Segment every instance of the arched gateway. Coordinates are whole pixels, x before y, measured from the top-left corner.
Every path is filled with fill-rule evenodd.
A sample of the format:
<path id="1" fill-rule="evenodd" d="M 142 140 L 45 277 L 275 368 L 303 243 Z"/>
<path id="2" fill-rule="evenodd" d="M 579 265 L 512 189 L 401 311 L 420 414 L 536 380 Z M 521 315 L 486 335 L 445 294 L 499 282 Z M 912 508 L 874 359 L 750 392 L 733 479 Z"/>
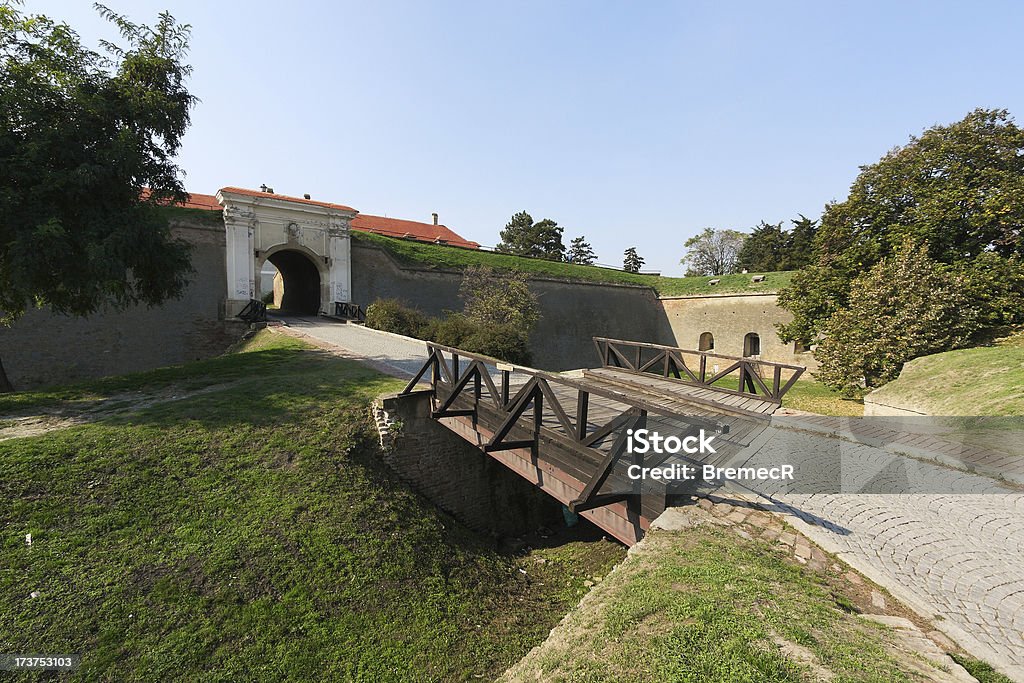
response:
<path id="1" fill-rule="evenodd" d="M 346 206 L 227 186 L 217 192 L 216 199 L 223 208 L 226 236 L 227 297 L 225 304 L 225 317 L 234 317 L 253 299 L 259 299 L 268 292 L 261 291 L 258 276 L 267 260 L 277 267 L 285 281 L 285 297 L 281 307 L 286 312 L 312 315 L 333 312 L 335 302 L 351 302 L 351 261 L 350 224 L 357 211 Z"/>

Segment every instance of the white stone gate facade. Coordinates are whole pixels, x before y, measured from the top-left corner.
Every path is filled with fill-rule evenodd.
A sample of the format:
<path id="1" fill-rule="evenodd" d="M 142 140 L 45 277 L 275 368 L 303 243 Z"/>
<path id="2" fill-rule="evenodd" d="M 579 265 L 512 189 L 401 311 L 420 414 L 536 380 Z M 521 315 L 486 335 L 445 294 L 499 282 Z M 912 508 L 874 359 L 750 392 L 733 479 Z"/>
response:
<path id="1" fill-rule="evenodd" d="M 267 292 L 261 291 L 259 274 L 266 261 L 285 256 L 294 264 L 299 254 L 315 268 L 319 281 L 319 294 L 319 310 L 306 312 L 333 313 L 334 302 L 351 302 L 351 260 L 350 223 L 357 213 L 354 209 L 345 206 L 232 187 L 218 190 L 217 200 L 225 211 L 227 294 L 224 310 L 225 317 L 234 317 L 253 299 L 261 299 Z M 288 274 L 279 266 L 285 278 L 285 288 L 289 287 Z M 293 287 L 304 286 L 308 283 L 294 283 Z"/>

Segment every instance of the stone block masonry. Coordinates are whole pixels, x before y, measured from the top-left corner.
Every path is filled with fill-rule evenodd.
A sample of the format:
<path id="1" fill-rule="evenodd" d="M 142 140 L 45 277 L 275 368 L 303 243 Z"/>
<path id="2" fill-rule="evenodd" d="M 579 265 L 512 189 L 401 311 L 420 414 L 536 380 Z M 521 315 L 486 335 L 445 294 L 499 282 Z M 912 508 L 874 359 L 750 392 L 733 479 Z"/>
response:
<path id="1" fill-rule="evenodd" d="M 561 505 L 431 418 L 429 393 L 421 393 L 400 397 L 389 397 L 378 401 L 374 407 L 375 419 L 382 436 L 383 458 L 387 465 L 418 492 L 471 529 L 499 536 L 519 536 L 543 526 L 554 528 L 563 523 Z"/>

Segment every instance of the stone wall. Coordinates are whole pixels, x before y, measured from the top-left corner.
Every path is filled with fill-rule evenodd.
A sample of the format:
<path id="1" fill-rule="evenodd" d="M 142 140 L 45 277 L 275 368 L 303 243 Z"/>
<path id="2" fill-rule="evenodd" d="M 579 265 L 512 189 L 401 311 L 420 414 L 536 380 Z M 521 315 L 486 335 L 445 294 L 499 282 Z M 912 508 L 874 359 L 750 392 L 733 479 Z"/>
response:
<path id="1" fill-rule="evenodd" d="M 555 528 L 564 522 L 560 504 L 431 418 L 429 394 L 419 393 L 407 396 L 386 398 L 374 408 L 379 430 L 383 431 L 384 461 L 401 478 L 436 505 L 472 529 L 500 536 L 519 536 L 543 526 Z"/>
<path id="2" fill-rule="evenodd" d="M 109 310 L 85 319 L 54 315 L 47 310 L 31 311 L 10 328 L 0 327 L 0 354 L 9 377 L 17 390 L 149 369 L 217 355 L 240 337 L 249 325 L 221 320 L 220 308 L 225 297 L 224 227 L 176 220 L 172 222 L 172 233 L 192 243 L 193 280 L 182 298 L 154 308 L 136 307 L 121 312 Z"/>
<path id="3" fill-rule="evenodd" d="M 657 296 L 650 288 L 596 283 L 577 283 L 545 278 L 532 278 L 530 284 L 540 303 L 541 319 L 531 336 L 534 366 L 551 371 L 597 366 L 598 360 L 592 341 L 594 335 L 657 343 L 672 343 L 672 334 Z M 458 294 L 461 272 L 399 266 L 387 252 L 378 247 L 352 242 L 352 274 L 353 300 L 364 307 L 379 298 L 396 298 L 431 315 L 441 315 L 447 310 L 461 310 Z"/>
<path id="4" fill-rule="evenodd" d="M 817 366 L 811 353 L 797 351 L 794 344 L 781 342 L 776 331 L 776 324 L 791 321 L 791 314 L 777 305 L 775 294 L 724 294 L 702 296 L 668 297 L 660 299 L 667 322 L 671 328 L 674 344 L 682 348 L 698 349 L 701 333 L 711 332 L 715 342 L 714 352 L 734 356 L 744 356 L 744 339 L 749 332 L 759 335 L 761 351 L 760 358 L 764 360 L 802 365 L 814 370 Z"/>

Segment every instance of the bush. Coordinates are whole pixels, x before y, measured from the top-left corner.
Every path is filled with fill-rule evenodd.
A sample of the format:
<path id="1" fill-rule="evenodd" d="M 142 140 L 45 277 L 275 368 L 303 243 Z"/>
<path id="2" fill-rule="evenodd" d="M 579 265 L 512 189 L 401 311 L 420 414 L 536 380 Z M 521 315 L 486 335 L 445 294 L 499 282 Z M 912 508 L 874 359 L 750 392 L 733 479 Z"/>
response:
<path id="1" fill-rule="evenodd" d="M 528 334 L 540 318 L 539 308 L 536 295 L 530 290 L 526 274 L 517 271 L 499 272 L 484 266 L 473 266 L 465 270 L 460 288 L 460 297 L 464 303 L 464 310 L 467 317 L 477 323 L 493 325 L 513 325 Z"/>
<path id="2" fill-rule="evenodd" d="M 489 326 L 477 325 L 475 331 L 463 341 L 461 347 L 465 350 L 490 356 L 512 363 L 523 365 L 529 365 L 532 359 L 528 344 L 528 336 L 520 328 L 510 325 L 495 325 Z"/>
<path id="3" fill-rule="evenodd" d="M 371 328 L 417 338 L 430 338 L 423 336 L 425 332 L 429 331 L 428 327 L 431 321 L 424 313 L 403 303 L 396 299 L 378 299 L 367 307 L 365 325 Z"/>
<path id="4" fill-rule="evenodd" d="M 982 315 L 977 302 L 973 301 L 964 276 L 929 258 L 926 246 L 916 247 L 908 241 L 895 255 L 884 259 L 853 281 L 848 304 L 830 316 L 825 323 L 825 337 L 816 347 L 815 356 L 820 362 L 818 377 L 827 386 L 851 395 L 895 379 L 906 362 L 920 356 L 964 347 L 982 326 Z"/>
<path id="5" fill-rule="evenodd" d="M 430 339 L 442 345 L 464 348 L 472 351 L 464 346 L 465 342 L 479 330 L 480 326 L 463 314 L 457 313 L 449 313 L 445 318 L 432 321 Z"/>

